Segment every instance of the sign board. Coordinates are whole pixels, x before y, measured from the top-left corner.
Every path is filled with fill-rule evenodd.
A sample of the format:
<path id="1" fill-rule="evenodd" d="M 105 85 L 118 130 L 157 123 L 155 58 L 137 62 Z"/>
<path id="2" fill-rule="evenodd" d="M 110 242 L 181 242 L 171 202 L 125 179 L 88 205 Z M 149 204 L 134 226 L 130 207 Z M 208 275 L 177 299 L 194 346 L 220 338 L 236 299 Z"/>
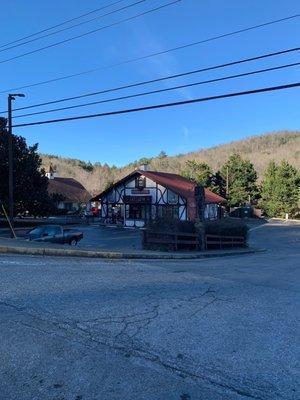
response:
<path id="1" fill-rule="evenodd" d="M 150 190 L 148 189 L 141 189 L 143 190 L 136 189 L 132 189 L 131 192 L 133 194 L 150 194 Z"/>
<path id="2" fill-rule="evenodd" d="M 132 196 L 126 195 L 124 196 L 123 197 L 123 202 L 126 204 L 151 204 L 152 201 L 152 197 L 150 196 Z"/>

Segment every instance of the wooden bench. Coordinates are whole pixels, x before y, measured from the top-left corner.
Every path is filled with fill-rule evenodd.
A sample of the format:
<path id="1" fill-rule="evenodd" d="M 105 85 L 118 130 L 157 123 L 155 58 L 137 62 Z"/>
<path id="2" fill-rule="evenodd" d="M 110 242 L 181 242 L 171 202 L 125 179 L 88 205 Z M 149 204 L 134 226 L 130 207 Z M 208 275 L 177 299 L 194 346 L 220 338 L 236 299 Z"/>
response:
<path id="1" fill-rule="evenodd" d="M 224 246 L 239 247 L 245 247 L 246 245 L 246 239 L 242 236 L 224 236 L 207 234 L 205 240 L 205 246 L 207 250 L 209 246 L 216 246 L 220 248 L 221 250 Z"/>
<path id="2" fill-rule="evenodd" d="M 165 244 L 171 246 L 176 251 L 178 250 L 178 246 L 186 245 L 194 247 L 195 249 L 199 249 L 199 244 L 198 235 L 193 233 L 177 232 L 164 231 L 158 232 L 145 229 L 141 232 L 143 232 L 143 244 L 147 246 L 153 244 Z"/>

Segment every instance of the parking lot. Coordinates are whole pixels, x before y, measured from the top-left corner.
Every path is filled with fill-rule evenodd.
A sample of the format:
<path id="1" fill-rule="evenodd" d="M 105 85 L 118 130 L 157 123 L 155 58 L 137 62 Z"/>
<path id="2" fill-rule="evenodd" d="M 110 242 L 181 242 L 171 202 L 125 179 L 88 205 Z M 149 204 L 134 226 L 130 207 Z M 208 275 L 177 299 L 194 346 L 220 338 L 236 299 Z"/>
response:
<path id="1" fill-rule="evenodd" d="M 244 256 L 188 261 L 145 260 L 141 261 L 111 261 L 48 257 L 0 255 L 0 322 L 1 330 L 0 353 L 0 383 L 1 397 L 6 400 L 44 399 L 49 400 L 98 400 L 107 399 L 178 400 L 277 399 L 296 400 L 300 398 L 299 375 L 300 300 L 299 289 L 300 225 L 276 223 L 254 229 L 251 233 L 250 245 L 269 249 L 266 253 Z"/>
<path id="2" fill-rule="evenodd" d="M 103 227 L 98 224 L 87 225 L 83 224 L 81 225 L 69 225 L 65 228 L 72 229 L 77 229 L 83 232 L 83 238 L 77 245 L 78 249 L 94 250 L 101 251 L 124 251 L 141 250 L 141 231 L 127 228 L 127 229 L 111 227 Z M 16 233 L 19 239 L 24 240 L 26 233 L 32 228 L 17 228 Z M 0 237 L 10 237 L 10 231 L 6 228 L 4 229 L 0 229 Z M 64 245 L 58 244 L 59 248 Z M 68 248 L 68 245 L 64 246 Z"/>
<path id="3" fill-rule="evenodd" d="M 140 250 L 142 249 L 141 242 L 141 231 L 133 229 L 128 229 L 111 227 L 103 227 L 96 225 L 89 226 L 82 226 L 77 228 L 83 231 L 84 235 L 83 239 L 78 243 L 78 248 L 82 248 L 92 250 L 125 251 Z"/>

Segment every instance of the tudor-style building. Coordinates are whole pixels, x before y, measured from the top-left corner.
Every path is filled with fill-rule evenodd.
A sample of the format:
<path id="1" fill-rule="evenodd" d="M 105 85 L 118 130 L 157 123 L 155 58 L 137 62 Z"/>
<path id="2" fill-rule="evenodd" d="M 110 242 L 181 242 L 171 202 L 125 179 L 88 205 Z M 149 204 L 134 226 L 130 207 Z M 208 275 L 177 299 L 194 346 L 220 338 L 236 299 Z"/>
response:
<path id="1" fill-rule="evenodd" d="M 111 224 L 119 224 L 128 227 L 143 227 L 147 220 L 157 217 L 172 216 L 181 220 L 195 220 L 197 216 L 196 191 L 197 185 L 189 180 L 179 175 L 169 173 L 150 171 L 147 170 L 146 166 L 141 166 L 140 170 L 136 170 L 119 181 L 109 188 L 93 198 L 91 202 L 100 202 L 101 206 L 101 210 L 100 215 L 103 222 Z M 226 203 L 225 199 L 205 188 L 205 202 L 204 217 L 207 219 L 217 219 L 221 217 L 221 205 Z"/>

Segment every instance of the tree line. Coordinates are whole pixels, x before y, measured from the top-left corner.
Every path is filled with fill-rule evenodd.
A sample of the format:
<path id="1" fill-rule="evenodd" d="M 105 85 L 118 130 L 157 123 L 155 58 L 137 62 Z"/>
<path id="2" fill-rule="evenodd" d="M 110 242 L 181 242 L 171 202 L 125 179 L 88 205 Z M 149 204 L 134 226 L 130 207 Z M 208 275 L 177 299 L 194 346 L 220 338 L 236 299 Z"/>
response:
<path id="1" fill-rule="evenodd" d="M 107 172 L 107 175 L 102 174 L 102 181 L 98 181 L 98 193 L 107 185 L 111 184 L 127 174 L 134 168 L 143 163 L 150 163 L 151 169 L 168 172 L 176 172 L 199 184 L 209 188 L 216 193 L 228 199 L 228 206 L 233 207 L 249 204 L 262 208 L 265 214 L 270 217 L 283 217 L 287 212 L 292 216 L 299 216 L 300 190 L 300 175 L 298 170 L 287 161 L 276 162 L 271 160 L 264 172 L 262 181 L 258 181 L 258 174 L 253 164 L 238 153 L 231 154 L 226 162 L 215 172 L 208 163 L 190 159 L 173 167 L 170 171 L 169 158 L 163 150 L 155 159 L 141 159 L 123 169 L 102 165 L 102 170 Z M 42 160 L 38 153 L 38 145 L 28 146 L 23 137 L 13 135 L 14 171 L 14 186 L 15 214 L 27 211 L 32 215 L 46 215 L 54 211 L 57 198 L 48 194 L 48 180 L 42 167 Z M 0 200 L 8 209 L 8 134 L 4 130 L 0 135 Z M 90 171 L 93 165 L 84 165 L 85 180 L 98 178 Z"/>
<path id="2" fill-rule="evenodd" d="M 236 207 L 248 204 L 260 207 L 268 217 L 284 217 L 286 213 L 296 217 L 299 213 L 300 201 L 300 175 L 299 171 L 285 160 L 277 163 L 274 160 L 269 163 L 263 175 L 263 179 L 259 184 L 258 175 L 253 165 L 249 160 L 243 159 L 238 153 L 231 154 L 226 162 L 219 171 L 213 172 L 210 166 L 206 163 L 193 160 L 187 160 L 184 167 L 181 172 L 182 175 L 200 185 L 207 187 L 216 193 L 226 198 L 230 207 Z"/>

